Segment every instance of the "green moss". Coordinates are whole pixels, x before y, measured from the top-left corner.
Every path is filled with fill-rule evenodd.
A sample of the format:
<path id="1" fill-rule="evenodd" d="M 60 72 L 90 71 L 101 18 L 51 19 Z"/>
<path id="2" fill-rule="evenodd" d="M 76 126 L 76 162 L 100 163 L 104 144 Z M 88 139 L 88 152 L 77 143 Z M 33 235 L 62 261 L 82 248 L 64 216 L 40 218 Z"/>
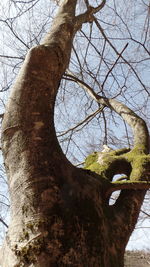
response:
<path id="1" fill-rule="evenodd" d="M 110 157 L 108 159 L 107 155 L 104 163 L 105 164 L 100 165 L 97 161 L 98 161 L 98 153 L 100 152 L 95 152 L 93 153 L 86 158 L 85 162 L 85 166 L 84 168 L 92 171 L 100 175 L 102 175 L 105 177 L 103 178 L 107 178 L 105 176 L 105 171 L 106 171 L 111 162 L 112 161 Z"/>
<path id="2" fill-rule="evenodd" d="M 150 169 L 150 155 L 145 154 L 145 149 L 143 145 L 140 145 L 135 147 L 134 146 L 133 150 L 129 151 L 130 150 L 125 148 L 113 151 L 107 153 L 95 152 L 88 156 L 85 161 L 85 166 L 84 168 L 92 171 L 101 176 L 100 177 L 100 178 L 104 178 L 109 180 L 113 180 L 112 179 L 115 174 L 124 173 L 129 177 L 130 176 L 130 181 L 147 180 L 149 176 L 145 173 Z M 98 159 L 99 155 L 103 157 L 102 158 L 101 164 L 98 163 Z M 122 170 L 126 170 L 123 173 Z"/>
<path id="3" fill-rule="evenodd" d="M 130 179 L 133 180 L 141 180 L 146 179 L 145 175 L 146 171 L 147 170 L 150 163 L 150 156 L 146 156 L 142 155 L 143 156 L 137 156 L 135 160 L 133 161 L 132 166 L 132 173 Z"/>
<path id="4" fill-rule="evenodd" d="M 135 146 L 132 150 L 131 152 L 136 155 L 138 154 L 142 155 L 140 154 L 145 154 L 143 155 L 147 154 L 147 148 L 144 147 L 146 146 L 142 144 L 138 144 L 138 146 Z"/>
<path id="5" fill-rule="evenodd" d="M 87 168 L 91 166 L 89 165 L 91 165 L 95 162 L 96 162 L 98 158 L 98 154 L 99 153 L 95 152 L 91 154 L 85 159 L 85 164 L 84 168 L 87 169 L 89 169 Z"/>
<path id="6" fill-rule="evenodd" d="M 120 157 L 116 156 L 116 151 L 111 151 L 113 152 L 105 153 L 95 152 L 87 157 L 85 161 L 85 166 L 84 168 L 92 171 L 93 172 L 94 172 L 100 176 L 100 178 L 105 179 L 112 180 L 113 177 L 115 173 L 115 165 L 116 165 L 119 158 Z M 101 157 L 102 155 L 102 160 L 101 165 L 98 161 L 99 154 Z M 120 150 L 117 150 L 118 153 L 120 153 Z"/>
<path id="7" fill-rule="evenodd" d="M 130 179 L 131 181 L 142 180 L 146 178 L 145 175 L 145 174 L 150 167 L 150 155 L 148 155 L 144 153 L 144 146 L 141 145 L 141 146 L 136 147 L 130 152 L 126 154 L 125 155 L 126 160 L 131 163 L 132 169 L 131 176 L 130 174 Z"/>

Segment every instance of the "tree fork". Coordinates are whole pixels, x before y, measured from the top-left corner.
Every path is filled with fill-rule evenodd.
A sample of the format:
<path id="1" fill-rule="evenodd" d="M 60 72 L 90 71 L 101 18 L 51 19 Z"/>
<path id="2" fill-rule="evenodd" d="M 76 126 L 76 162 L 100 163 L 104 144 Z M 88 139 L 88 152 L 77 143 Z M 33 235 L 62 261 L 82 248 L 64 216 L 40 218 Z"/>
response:
<path id="1" fill-rule="evenodd" d="M 140 194 L 132 190 L 125 194 L 125 190 L 114 206 L 110 206 L 103 196 L 107 189 L 110 181 L 93 172 L 76 168 L 67 160 L 60 147 L 56 135 L 54 125 L 54 104 L 60 81 L 68 65 L 70 57 L 73 38 L 76 32 L 83 23 L 90 21 L 92 15 L 100 10 L 104 6 L 105 0 L 96 8 L 90 8 L 83 14 L 75 16 L 76 0 L 67 0 L 62 2 L 61 6 L 50 31 L 47 35 L 42 44 L 31 49 L 28 53 L 15 84 L 12 90 L 3 121 L 2 134 L 3 152 L 9 184 L 11 201 L 11 220 L 1 253 L 1 266 L 6 267 L 36 267 L 75 266 L 82 267 L 86 266 L 105 267 L 123 267 L 123 258 L 125 247 L 136 222 L 138 213 L 145 193 Z"/>

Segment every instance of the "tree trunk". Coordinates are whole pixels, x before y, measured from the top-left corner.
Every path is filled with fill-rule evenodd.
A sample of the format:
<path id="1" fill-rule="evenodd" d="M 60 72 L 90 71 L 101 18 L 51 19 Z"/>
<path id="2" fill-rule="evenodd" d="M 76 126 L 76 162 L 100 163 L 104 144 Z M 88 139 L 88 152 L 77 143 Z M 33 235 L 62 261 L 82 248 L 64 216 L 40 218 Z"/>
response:
<path id="1" fill-rule="evenodd" d="M 110 185 L 110 181 L 91 171 L 76 168 L 67 160 L 60 147 L 56 135 L 54 125 L 54 105 L 61 78 L 69 63 L 73 38 L 76 32 L 81 25 L 92 18 L 88 15 L 98 11 L 90 8 L 85 14 L 75 17 L 76 0 L 65 0 L 62 5 L 50 31 L 41 45 L 33 48 L 29 51 L 11 93 L 3 121 L 2 134 L 3 152 L 9 185 L 11 202 L 11 220 L 2 251 L 2 267 L 37 267 L 74 266 L 105 267 L 123 267 L 124 251 L 129 238 L 134 228 L 145 193 L 145 191 L 123 190 L 115 205 L 109 207 L 108 198 L 106 192 Z"/>

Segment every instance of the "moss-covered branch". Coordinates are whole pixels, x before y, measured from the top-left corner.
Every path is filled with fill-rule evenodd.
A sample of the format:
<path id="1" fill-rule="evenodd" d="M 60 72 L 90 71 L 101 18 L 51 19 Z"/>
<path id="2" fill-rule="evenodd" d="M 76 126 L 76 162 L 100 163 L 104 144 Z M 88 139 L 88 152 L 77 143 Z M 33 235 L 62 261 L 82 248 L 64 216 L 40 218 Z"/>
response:
<path id="1" fill-rule="evenodd" d="M 144 190 L 150 188 L 150 183 L 147 182 L 150 180 L 150 155 L 145 155 L 144 153 L 138 154 L 139 150 L 134 149 L 131 151 L 126 148 L 121 149 L 109 152 L 95 152 L 88 156 L 85 161 L 85 168 L 94 172 L 100 175 L 100 178 L 107 179 L 111 183 L 108 183 L 108 192 L 106 188 L 106 193 L 107 197 L 111 193 L 117 190 L 128 189 L 135 189 L 135 190 L 139 189 Z M 117 174 L 124 174 L 127 176 L 123 177 L 129 180 L 127 181 L 119 180 L 115 182 L 111 182 L 114 176 Z"/>
<path id="2" fill-rule="evenodd" d="M 124 154 L 130 151 L 130 149 L 128 148 L 124 148 L 122 149 L 116 150 L 109 152 L 95 152 L 88 156 L 85 161 L 85 168 L 95 172 L 101 176 L 101 177 L 110 180 L 108 181 L 112 181 L 113 180 L 113 176 L 116 174 L 124 173 L 125 174 L 128 176 L 130 175 L 131 169 L 130 163 L 128 162 L 124 156 Z"/>

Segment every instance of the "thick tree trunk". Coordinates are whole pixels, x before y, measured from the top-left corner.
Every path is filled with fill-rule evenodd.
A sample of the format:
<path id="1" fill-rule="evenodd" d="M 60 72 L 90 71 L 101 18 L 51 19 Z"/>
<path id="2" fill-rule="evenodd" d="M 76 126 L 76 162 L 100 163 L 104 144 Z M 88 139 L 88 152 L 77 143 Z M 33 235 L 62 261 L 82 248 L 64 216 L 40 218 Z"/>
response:
<path id="1" fill-rule="evenodd" d="M 112 235 L 112 226 L 108 220 L 113 220 L 113 212 L 102 197 L 102 186 L 100 181 L 83 170 L 77 169 L 70 164 L 62 153 L 55 135 L 53 118 L 54 102 L 62 71 L 62 64 L 58 63 L 65 60 L 60 57 L 58 62 L 58 56 L 55 52 L 55 47 L 48 48 L 43 46 L 32 48 L 28 54 L 21 72 L 11 94 L 3 124 L 3 146 L 5 161 L 9 182 L 11 198 L 11 220 L 4 247 L 3 267 L 30 266 L 115 266 L 123 266 L 123 255 L 125 246 L 122 242 L 119 246 Z"/>
<path id="2" fill-rule="evenodd" d="M 90 11 L 76 19 L 75 14 L 76 1 L 68 0 L 61 7 L 50 32 L 41 45 L 33 48 L 29 51 L 16 82 L 12 90 L 3 121 L 3 132 L 2 136 L 3 152 L 10 190 L 11 203 L 11 220 L 2 251 L 2 267 L 50 267 L 61 266 L 122 267 L 125 247 L 136 222 L 145 192 L 139 193 L 132 190 L 128 193 L 124 189 L 115 206 L 109 206 L 106 192 L 110 182 L 97 174 L 89 171 L 75 168 L 68 162 L 59 145 L 56 137 L 54 125 L 54 103 L 61 78 L 69 62 L 73 37 L 80 24 L 88 20 Z"/>

